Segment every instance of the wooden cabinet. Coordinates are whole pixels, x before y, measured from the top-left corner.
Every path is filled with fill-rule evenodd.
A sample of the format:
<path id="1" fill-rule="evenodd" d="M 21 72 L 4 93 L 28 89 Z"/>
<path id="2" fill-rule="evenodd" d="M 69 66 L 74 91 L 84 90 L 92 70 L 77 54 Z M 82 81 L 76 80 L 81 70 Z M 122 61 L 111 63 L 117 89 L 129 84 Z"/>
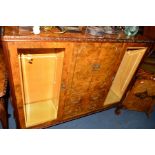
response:
<path id="1" fill-rule="evenodd" d="M 48 37 L 42 36 L 35 36 L 27 37 L 29 36 L 3 37 L 3 46 L 9 72 L 9 78 L 11 89 L 11 95 L 18 129 L 19 128 L 42 128 L 56 124 L 102 110 L 120 101 L 125 93 L 128 86 L 142 58 L 151 44 L 145 43 L 127 43 L 126 40 L 122 41 L 122 40 L 111 42 L 107 40 L 95 40 L 87 41 L 91 38 L 81 38 L 79 42 L 76 37 L 70 37 L 72 40 L 62 38 L 49 36 Z"/>

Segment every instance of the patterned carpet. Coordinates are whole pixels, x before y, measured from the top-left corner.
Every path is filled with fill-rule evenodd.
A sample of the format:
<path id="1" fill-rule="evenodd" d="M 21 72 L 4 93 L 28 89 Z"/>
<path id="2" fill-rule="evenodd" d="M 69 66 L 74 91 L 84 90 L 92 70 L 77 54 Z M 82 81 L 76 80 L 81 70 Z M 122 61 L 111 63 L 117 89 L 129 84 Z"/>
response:
<path id="1" fill-rule="evenodd" d="M 108 110 L 91 115 L 78 119 L 64 123 L 48 128 L 49 129 L 155 129 L 155 108 L 153 113 L 152 113 L 150 118 L 147 118 L 147 117 L 144 113 L 140 112 L 126 110 L 122 110 L 122 111 L 121 115 L 115 115 L 114 110 L 116 109 L 112 109 Z M 11 105 L 9 102 L 9 114 L 11 114 L 11 116 L 9 118 L 9 128 L 11 129 L 15 129 L 16 127 L 15 121 L 13 117 L 13 110 Z M 2 128 L 0 122 L 0 129 Z"/>

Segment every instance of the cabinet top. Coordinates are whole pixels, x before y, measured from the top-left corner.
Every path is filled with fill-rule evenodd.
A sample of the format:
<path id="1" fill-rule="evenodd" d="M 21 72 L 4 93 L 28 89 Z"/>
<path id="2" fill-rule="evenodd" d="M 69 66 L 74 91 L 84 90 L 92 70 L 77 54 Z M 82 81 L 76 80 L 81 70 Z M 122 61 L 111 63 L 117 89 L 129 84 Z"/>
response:
<path id="1" fill-rule="evenodd" d="M 57 33 L 41 31 L 41 33 L 39 34 L 33 34 L 32 31 L 21 31 L 18 26 L 5 26 L 7 27 L 3 27 L 3 35 L 1 36 L 1 40 L 4 41 L 57 41 L 62 42 L 60 41 L 75 42 L 124 42 L 143 43 L 155 43 L 155 40 L 145 36 L 146 35 L 137 35 L 134 37 L 129 37 L 124 34 L 125 33 L 113 34 L 105 34 L 101 37 L 99 37 L 91 35 L 84 33 L 77 33 L 67 32 L 60 34 L 62 33 Z"/>

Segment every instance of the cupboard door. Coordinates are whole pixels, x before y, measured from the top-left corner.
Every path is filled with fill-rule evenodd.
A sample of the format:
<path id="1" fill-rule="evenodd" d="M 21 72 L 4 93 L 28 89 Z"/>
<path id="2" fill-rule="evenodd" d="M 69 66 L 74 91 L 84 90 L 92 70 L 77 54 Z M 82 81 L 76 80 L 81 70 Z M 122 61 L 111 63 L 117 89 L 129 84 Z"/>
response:
<path id="1" fill-rule="evenodd" d="M 139 47 L 137 47 L 132 48 L 128 48 L 126 52 L 120 65 L 116 75 L 109 92 L 104 103 L 104 105 L 107 105 L 119 102 L 121 99 L 129 84 L 140 62 L 147 49 L 148 48 Z"/>
<path id="2" fill-rule="evenodd" d="M 92 68 L 93 72 L 93 73 L 89 89 L 90 93 L 89 102 L 98 108 L 103 108 L 103 103 L 107 95 L 109 90 L 112 83 L 112 81 L 117 71 L 123 57 L 125 51 L 124 48 L 125 47 L 123 43 L 112 43 L 114 44 L 108 43 L 103 43 L 101 47 L 101 50 L 96 64 L 93 64 Z M 89 104 L 87 109 L 91 109 Z M 91 95 L 95 93 L 97 95 L 93 96 Z M 97 106 L 96 104 L 97 102 Z"/>
<path id="3" fill-rule="evenodd" d="M 81 43 L 79 46 L 78 50 L 75 52 L 77 52 L 77 56 L 75 65 L 73 77 L 71 87 L 71 93 L 83 93 L 87 91 L 89 87 L 91 81 L 92 75 L 92 65 L 96 63 L 101 48 L 101 44 L 99 43 Z"/>
<path id="4" fill-rule="evenodd" d="M 87 94 L 90 84 L 92 77 L 92 65 L 95 64 L 99 55 L 101 47 L 101 44 L 99 43 L 78 43 L 80 44 L 76 44 L 76 47 L 74 51 L 74 56 L 76 57 L 75 62 L 74 70 L 73 74 L 72 79 L 70 82 L 70 87 L 67 93 L 67 99 L 65 100 L 64 115 L 65 119 L 67 117 L 71 117 L 84 113 L 86 113 L 86 102 Z"/>
<path id="5" fill-rule="evenodd" d="M 19 58 L 21 70 L 22 83 L 23 91 L 24 106 L 26 123 L 26 127 L 27 127 L 53 120 L 57 118 L 58 107 L 59 97 L 60 88 L 61 76 L 63 61 L 64 52 L 62 51 L 56 52 L 53 50 L 51 50 L 51 53 L 33 53 L 33 50 L 30 50 L 30 53 L 26 52 L 26 53 L 22 52 L 19 54 Z"/>

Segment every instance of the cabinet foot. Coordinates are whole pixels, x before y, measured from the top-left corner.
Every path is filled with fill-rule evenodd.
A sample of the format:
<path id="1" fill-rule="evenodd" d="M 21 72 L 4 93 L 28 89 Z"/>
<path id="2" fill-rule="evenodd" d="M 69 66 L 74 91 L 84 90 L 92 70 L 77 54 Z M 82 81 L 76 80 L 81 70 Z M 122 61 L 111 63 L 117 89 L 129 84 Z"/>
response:
<path id="1" fill-rule="evenodd" d="M 116 107 L 115 112 L 115 114 L 118 115 L 122 114 L 121 113 L 121 109 L 117 109 Z"/>
<path id="2" fill-rule="evenodd" d="M 122 111 L 121 111 L 123 107 L 122 105 L 118 105 L 115 110 L 115 114 L 118 115 L 120 115 Z"/>

